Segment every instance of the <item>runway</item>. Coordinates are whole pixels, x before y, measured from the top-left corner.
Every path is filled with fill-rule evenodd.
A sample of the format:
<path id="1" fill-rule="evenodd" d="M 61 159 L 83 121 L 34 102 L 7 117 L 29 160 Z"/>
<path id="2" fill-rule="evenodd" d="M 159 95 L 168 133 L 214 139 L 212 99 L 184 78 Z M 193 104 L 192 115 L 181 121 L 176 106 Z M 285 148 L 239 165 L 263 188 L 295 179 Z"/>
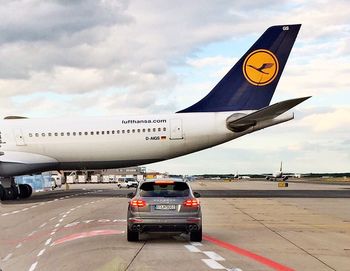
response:
<path id="1" fill-rule="evenodd" d="M 203 225 L 204 239 L 202 243 L 191 243 L 187 235 L 155 234 L 142 235 L 141 241 L 137 243 L 126 242 L 126 212 L 128 200 L 125 196 L 130 190 L 119 189 L 112 185 L 71 185 L 71 190 L 36 193 L 31 199 L 5 203 L 0 205 L 0 267 L 1 271 L 16 270 L 77 270 L 82 267 L 86 270 L 272 270 L 349 270 L 350 262 L 350 185 L 292 184 L 287 188 L 278 188 L 276 183 L 247 181 L 231 182 L 213 182 L 195 181 L 191 186 L 202 194 Z"/>

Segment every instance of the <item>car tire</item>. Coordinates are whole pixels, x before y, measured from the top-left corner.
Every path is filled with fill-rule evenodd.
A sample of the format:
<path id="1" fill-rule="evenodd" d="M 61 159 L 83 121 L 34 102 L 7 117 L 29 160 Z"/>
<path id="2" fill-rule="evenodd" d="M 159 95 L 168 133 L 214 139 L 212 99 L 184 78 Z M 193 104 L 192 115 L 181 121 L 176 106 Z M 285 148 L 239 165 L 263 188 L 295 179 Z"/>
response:
<path id="1" fill-rule="evenodd" d="M 139 240 L 139 232 L 137 232 L 131 231 L 128 227 L 127 232 L 127 241 L 132 242 L 140 241 Z"/>
<path id="2" fill-rule="evenodd" d="M 201 242 L 202 240 L 202 228 L 201 228 L 197 231 L 190 232 L 190 241 L 195 242 Z"/>
<path id="3" fill-rule="evenodd" d="M 1 184 L 0 186 L 0 199 L 1 201 L 5 200 L 5 190 Z"/>

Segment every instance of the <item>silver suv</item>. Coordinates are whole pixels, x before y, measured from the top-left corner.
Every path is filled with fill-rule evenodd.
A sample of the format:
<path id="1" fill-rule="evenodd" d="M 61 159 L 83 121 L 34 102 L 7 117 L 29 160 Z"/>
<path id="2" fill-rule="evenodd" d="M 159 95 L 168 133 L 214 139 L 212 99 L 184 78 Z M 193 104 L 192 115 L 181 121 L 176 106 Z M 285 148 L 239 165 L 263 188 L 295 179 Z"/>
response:
<path id="1" fill-rule="evenodd" d="M 181 232 L 190 234 L 190 241 L 202 242 L 202 216 L 200 203 L 197 197 L 201 196 L 197 193 L 192 191 L 189 185 L 185 181 L 174 179 L 146 180 L 139 185 L 135 193 L 128 194 L 129 199 L 130 198 L 127 217 L 127 241 L 139 241 L 139 233 L 148 232 Z"/>

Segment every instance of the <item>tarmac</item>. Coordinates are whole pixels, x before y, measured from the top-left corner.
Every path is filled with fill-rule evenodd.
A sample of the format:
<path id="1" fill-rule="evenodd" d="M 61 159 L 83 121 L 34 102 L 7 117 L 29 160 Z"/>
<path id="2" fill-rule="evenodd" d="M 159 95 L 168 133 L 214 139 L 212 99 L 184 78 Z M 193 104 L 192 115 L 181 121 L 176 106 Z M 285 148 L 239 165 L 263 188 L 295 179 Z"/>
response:
<path id="1" fill-rule="evenodd" d="M 230 182 L 210 181 L 196 181 L 191 183 L 192 189 L 202 194 L 200 199 L 203 213 L 203 241 L 199 243 L 191 243 L 187 235 L 161 234 L 142 234 L 140 242 L 132 243 L 126 241 L 126 215 L 128 200 L 125 195 L 133 190 L 118 189 L 115 184 L 102 184 L 70 185 L 70 189 L 35 193 L 30 199 L 1 203 L 0 208 L 0 267 L 1 271 L 22 270 L 78 270 L 83 267 L 84 271 L 93 270 L 253 270 L 350 270 L 350 184 L 338 185 L 290 182 L 288 187 L 278 187 L 276 182 L 244 180 Z"/>

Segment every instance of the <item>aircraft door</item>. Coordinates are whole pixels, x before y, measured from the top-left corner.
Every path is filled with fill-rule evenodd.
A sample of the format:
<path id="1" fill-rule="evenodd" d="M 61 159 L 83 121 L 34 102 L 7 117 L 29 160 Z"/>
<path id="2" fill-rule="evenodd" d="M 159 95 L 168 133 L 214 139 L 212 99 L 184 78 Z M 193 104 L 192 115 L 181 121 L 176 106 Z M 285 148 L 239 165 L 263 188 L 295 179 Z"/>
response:
<path id="1" fill-rule="evenodd" d="M 18 129 L 14 129 L 14 134 L 17 147 L 18 146 L 25 146 L 26 144 L 24 138 L 23 133 L 21 129 L 17 128 Z"/>
<path id="2" fill-rule="evenodd" d="M 183 139 L 182 119 L 171 119 L 170 122 L 170 139 L 173 140 L 178 140 Z"/>

